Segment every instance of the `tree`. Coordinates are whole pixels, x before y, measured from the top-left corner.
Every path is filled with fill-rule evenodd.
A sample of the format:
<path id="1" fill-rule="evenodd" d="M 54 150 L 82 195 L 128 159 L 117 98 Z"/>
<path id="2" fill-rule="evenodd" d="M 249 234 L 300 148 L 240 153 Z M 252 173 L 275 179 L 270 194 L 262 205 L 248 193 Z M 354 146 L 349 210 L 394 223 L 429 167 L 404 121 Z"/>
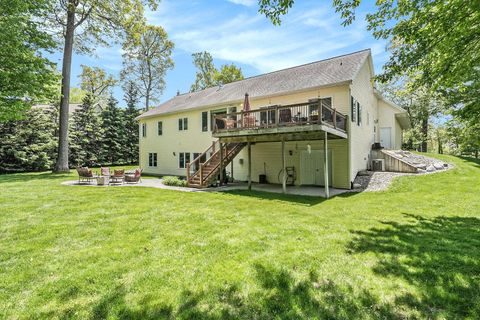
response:
<path id="1" fill-rule="evenodd" d="M 57 78 L 54 64 L 42 55 L 42 51 L 51 51 L 55 44 L 51 36 L 41 29 L 42 22 L 33 18 L 49 7 L 49 0 L 0 0 L 0 110 L 0 121 L 3 121 L 22 118 L 26 111 L 36 102 L 48 101 L 54 94 L 53 88 Z"/>
<path id="2" fill-rule="evenodd" d="M 81 81 L 80 88 L 86 93 L 90 94 L 90 98 L 92 98 L 97 102 L 104 100 L 108 98 L 108 90 L 116 84 L 117 82 L 112 75 L 108 75 L 104 69 L 97 67 L 89 67 L 81 64 L 82 71 L 79 77 Z"/>
<path id="3" fill-rule="evenodd" d="M 165 87 L 165 79 L 166 71 L 174 67 L 174 63 L 171 57 L 172 51 L 174 47 L 174 43 L 168 39 L 168 35 L 162 27 L 149 25 L 145 27 L 141 35 L 139 42 L 133 41 L 129 41 L 125 47 L 124 60 L 124 66 L 121 75 L 123 81 L 129 83 L 132 81 L 136 83 L 139 96 L 145 99 L 145 110 L 149 109 L 151 101 L 157 102 Z"/>
<path id="4" fill-rule="evenodd" d="M 138 163 L 138 151 L 139 127 L 138 122 L 135 118 L 139 115 L 139 111 L 137 108 L 138 100 L 138 95 L 136 87 L 133 82 L 128 82 L 126 85 L 125 99 L 127 106 L 124 112 L 124 125 L 125 131 L 124 152 L 123 150 L 124 157 L 127 163 Z"/>
<path id="5" fill-rule="evenodd" d="M 70 125 L 70 131 L 71 131 L 69 144 L 70 150 L 69 154 L 71 163 L 73 163 L 77 166 L 93 166 L 101 164 L 101 149 L 102 131 L 100 118 L 95 106 L 95 99 L 91 93 L 87 93 L 83 99 L 81 107 L 73 113 L 72 119 Z"/>
<path id="6" fill-rule="evenodd" d="M 119 164 L 125 161 L 123 152 L 123 148 L 125 140 L 125 130 L 122 110 L 118 108 L 116 100 L 112 97 L 110 97 L 106 107 L 102 114 L 102 130 L 103 132 L 101 148 L 102 152 L 102 161 L 112 164 Z"/>
<path id="7" fill-rule="evenodd" d="M 0 135 L 2 139 L 0 146 L 0 172 L 23 171 L 34 171 L 47 170 L 52 168 L 55 155 L 56 146 L 55 133 L 55 123 L 53 119 L 56 117 L 55 110 L 51 109 L 32 108 L 26 111 L 23 120 L 0 122 Z"/>
<path id="8" fill-rule="evenodd" d="M 395 103 L 406 110 L 409 117 L 411 128 L 405 135 L 406 140 L 409 140 L 411 145 L 419 146 L 418 151 L 427 152 L 429 136 L 430 122 L 431 118 L 437 115 L 442 109 L 442 101 L 436 92 L 427 87 L 415 88 L 412 79 L 404 77 L 397 81 L 382 85 L 380 89 L 386 98 Z"/>
<path id="9" fill-rule="evenodd" d="M 82 103 L 83 100 L 86 95 L 86 91 L 82 90 L 81 88 L 73 87 L 72 87 L 70 91 L 70 103 Z"/>
<path id="10" fill-rule="evenodd" d="M 466 121 L 462 119 L 455 118 L 447 122 L 447 133 L 449 137 L 451 142 L 455 148 L 455 153 L 462 155 L 473 156 L 478 159 L 480 155 L 480 123 L 473 121 Z"/>
<path id="11" fill-rule="evenodd" d="M 214 81 L 217 83 L 221 84 L 225 84 L 244 79 L 241 69 L 241 68 L 235 66 L 234 64 L 229 64 L 231 65 L 222 65 L 220 71 L 216 70 L 214 74 Z"/>
<path id="12" fill-rule="evenodd" d="M 192 54 L 193 62 L 197 69 L 195 82 L 191 87 L 191 92 L 201 90 L 221 84 L 226 84 L 235 81 L 243 79 L 243 75 L 241 69 L 232 64 L 228 65 L 222 65 L 219 71 L 215 68 L 211 54 L 205 51 Z"/>
<path id="13" fill-rule="evenodd" d="M 216 83 L 214 78 L 216 69 L 213 63 L 213 59 L 210 53 L 203 51 L 205 52 L 200 52 L 192 54 L 193 59 L 193 63 L 197 69 L 195 82 L 191 85 L 191 92 L 202 90 L 206 88 L 214 86 Z"/>
<path id="14" fill-rule="evenodd" d="M 55 172 L 65 172 L 69 170 L 68 161 L 68 112 L 70 85 L 72 55 L 74 49 L 81 53 L 92 53 L 96 45 L 108 46 L 113 42 L 117 42 L 125 39 L 127 35 L 131 39 L 138 39 L 145 22 L 143 14 L 144 10 L 143 3 L 148 3 L 154 10 L 158 1 L 153 0 L 51 0 L 54 8 L 46 10 L 45 28 L 56 31 L 58 44 L 63 46 L 62 81 L 60 107 L 58 159 L 55 168 Z"/>
<path id="15" fill-rule="evenodd" d="M 387 0 L 376 2 L 375 11 L 366 15 L 367 28 L 373 32 L 374 37 L 389 40 L 390 44 L 391 57 L 384 67 L 384 72 L 378 77 L 383 83 L 405 74 L 416 74 L 415 83 L 415 87 L 428 87 L 442 94 L 450 107 L 454 107 L 457 113 L 466 118 L 471 118 L 480 121 L 480 54 L 480 1 L 452 0 L 448 1 L 434 0 L 408 0 L 402 1 Z M 281 16 L 294 4 L 294 0 L 259 0 L 260 6 L 259 11 L 267 16 L 275 24 L 279 24 Z M 355 11 L 359 6 L 362 0 L 333 0 L 333 4 L 344 20 L 343 25 L 349 25 L 355 18 Z"/>

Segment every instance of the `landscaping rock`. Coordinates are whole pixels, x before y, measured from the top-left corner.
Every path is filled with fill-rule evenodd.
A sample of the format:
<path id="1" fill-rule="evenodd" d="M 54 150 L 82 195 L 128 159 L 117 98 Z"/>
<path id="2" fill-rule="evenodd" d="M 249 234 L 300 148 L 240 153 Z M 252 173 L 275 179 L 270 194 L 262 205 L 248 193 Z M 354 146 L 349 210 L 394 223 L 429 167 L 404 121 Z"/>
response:
<path id="1" fill-rule="evenodd" d="M 434 165 L 435 169 L 439 170 L 443 170 L 444 168 L 444 164 L 440 162 L 436 162 L 438 163 L 434 163 L 433 167 Z"/>
<path id="2" fill-rule="evenodd" d="M 430 166 L 427 166 L 426 170 L 427 172 L 431 172 L 436 171 L 436 168 L 432 165 L 428 165 Z"/>

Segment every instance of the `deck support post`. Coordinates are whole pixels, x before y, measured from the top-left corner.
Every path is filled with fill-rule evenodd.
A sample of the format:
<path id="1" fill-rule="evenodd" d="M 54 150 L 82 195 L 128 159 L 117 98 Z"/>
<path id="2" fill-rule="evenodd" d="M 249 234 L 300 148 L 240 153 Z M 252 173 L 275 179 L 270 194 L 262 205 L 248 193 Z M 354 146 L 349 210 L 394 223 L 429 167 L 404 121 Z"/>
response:
<path id="1" fill-rule="evenodd" d="M 282 138 L 281 144 L 282 160 L 282 173 L 283 171 L 282 180 L 282 190 L 285 195 L 286 191 L 286 168 L 285 149 L 285 141 L 283 137 Z"/>
<path id="2" fill-rule="evenodd" d="M 233 162 L 234 159 L 232 159 L 231 162 L 231 167 L 230 178 L 232 182 L 234 181 L 233 170 L 234 165 Z"/>
<path id="3" fill-rule="evenodd" d="M 223 169 L 223 156 L 224 158 L 223 149 L 223 145 L 221 141 L 219 141 L 219 145 L 220 165 L 219 163 L 220 172 L 219 177 L 220 175 L 220 186 L 223 185 L 224 178 Z"/>
<path id="4" fill-rule="evenodd" d="M 327 132 L 324 132 L 324 181 L 325 197 L 328 199 L 330 195 L 329 192 L 329 174 L 328 161 L 328 136 Z"/>
<path id="5" fill-rule="evenodd" d="M 247 144 L 248 161 L 247 159 L 248 165 L 248 189 L 250 192 L 252 183 L 251 178 L 251 144 L 249 141 Z"/>

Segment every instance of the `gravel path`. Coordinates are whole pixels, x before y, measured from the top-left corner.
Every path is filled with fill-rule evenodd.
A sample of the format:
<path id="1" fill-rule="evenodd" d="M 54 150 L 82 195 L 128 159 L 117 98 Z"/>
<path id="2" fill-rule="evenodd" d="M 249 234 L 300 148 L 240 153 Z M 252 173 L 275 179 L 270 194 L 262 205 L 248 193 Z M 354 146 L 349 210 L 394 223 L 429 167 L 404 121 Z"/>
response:
<path id="1" fill-rule="evenodd" d="M 394 179 L 399 176 L 431 174 L 442 172 L 453 168 L 453 165 L 444 163 L 438 160 L 420 155 L 413 154 L 409 152 L 404 152 L 404 158 L 403 160 L 420 165 L 424 164 L 426 168 L 433 167 L 436 163 L 440 169 L 434 169 L 430 171 L 419 169 L 418 173 L 383 172 L 361 171 L 354 180 L 354 188 L 349 192 L 361 192 L 365 191 L 370 192 L 386 190 L 391 184 Z"/>

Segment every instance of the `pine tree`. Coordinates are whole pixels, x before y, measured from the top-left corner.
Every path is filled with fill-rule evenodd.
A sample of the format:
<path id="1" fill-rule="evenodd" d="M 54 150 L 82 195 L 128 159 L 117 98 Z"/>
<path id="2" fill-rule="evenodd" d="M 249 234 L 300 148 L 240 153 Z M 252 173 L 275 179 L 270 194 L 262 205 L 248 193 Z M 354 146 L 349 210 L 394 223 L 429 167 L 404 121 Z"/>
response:
<path id="1" fill-rule="evenodd" d="M 2 139 L 0 146 L 0 171 L 6 172 L 13 171 L 38 171 L 51 169 L 53 167 L 57 144 L 55 137 L 55 122 L 53 121 L 52 110 L 47 110 L 34 108 L 26 112 L 24 120 L 18 121 L 11 121 L 0 123 L 0 135 Z"/>
<path id="2" fill-rule="evenodd" d="M 88 94 L 83 98 L 81 108 L 73 113 L 70 124 L 70 128 L 71 132 L 69 144 L 70 152 L 70 163 L 71 163 L 77 166 L 93 166 L 101 164 L 101 151 L 102 129 L 99 115 L 95 107 L 95 98 L 90 94 Z"/>
<path id="3" fill-rule="evenodd" d="M 126 85 L 125 100 L 127 104 L 124 114 L 125 128 L 124 157 L 127 163 L 138 163 L 138 137 L 139 127 L 138 122 L 134 119 L 139 115 L 139 111 L 137 108 L 137 104 L 139 100 L 138 91 L 135 86 L 134 82 L 128 82 Z"/>
<path id="4" fill-rule="evenodd" d="M 123 120 L 123 111 L 117 105 L 117 101 L 111 96 L 105 109 L 102 113 L 102 124 L 103 128 L 102 149 L 103 158 L 104 162 L 111 164 L 120 164 L 125 163 L 124 151 L 125 139 L 125 124 Z"/>

